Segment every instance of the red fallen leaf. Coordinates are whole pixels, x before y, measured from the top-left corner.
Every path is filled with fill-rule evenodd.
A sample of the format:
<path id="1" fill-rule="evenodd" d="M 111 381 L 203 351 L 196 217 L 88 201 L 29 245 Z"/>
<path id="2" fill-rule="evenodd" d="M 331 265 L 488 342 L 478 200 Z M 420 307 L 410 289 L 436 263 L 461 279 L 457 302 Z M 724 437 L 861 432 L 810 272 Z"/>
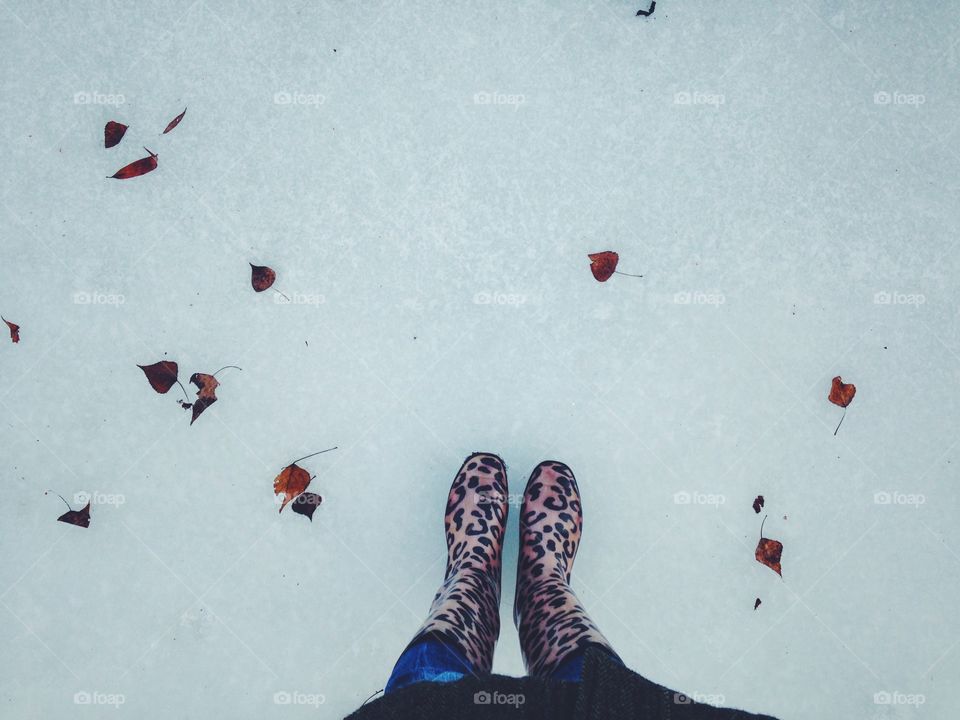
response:
<path id="1" fill-rule="evenodd" d="M 839 375 L 833 378 L 830 392 L 827 399 L 834 404 L 844 408 L 844 412 L 839 423 L 834 433 L 835 436 L 845 416 L 847 406 L 851 403 L 855 396 L 856 392 L 856 388 L 854 384 L 847 384 L 843 383 Z"/>
<path id="2" fill-rule="evenodd" d="M 286 505 L 303 493 L 313 478 L 307 472 L 296 464 L 301 461 L 338 448 L 334 447 L 326 450 L 317 452 L 301 458 L 286 466 L 274 480 L 274 495 L 284 494 L 284 499 L 278 512 L 282 512 Z M 314 509 L 323 499 L 316 495 L 316 499 L 311 510 L 309 506 L 312 500 L 308 499 L 300 509 L 294 508 L 296 512 L 310 516 L 311 522 Z"/>
<path id="3" fill-rule="evenodd" d="M 250 263 L 251 271 L 251 281 L 253 289 L 257 292 L 262 292 L 270 288 L 275 281 L 276 277 L 275 271 L 271 268 L 266 266 L 257 266 Z"/>
<path id="4" fill-rule="evenodd" d="M 215 391 L 219 384 L 215 376 L 202 373 L 194 373 L 190 378 L 189 382 L 198 386 L 197 399 L 192 405 L 192 415 L 191 424 L 211 405 L 217 401 Z"/>
<path id="5" fill-rule="evenodd" d="M 127 165 L 120 169 L 113 175 L 108 177 L 108 179 L 126 179 L 140 176 L 150 172 L 157 168 L 158 164 L 158 155 L 153 153 L 148 148 L 143 148 L 149 153 L 149 157 L 143 158 Z"/>
<path id="6" fill-rule="evenodd" d="M 216 375 L 223 370 L 228 368 L 241 369 L 235 366 L 225 366 L 211 375 L 203 373 L 194 373 L 190 378 L 189 382 L 198 386 L 197 399 L 192 403 L 180 402 L 181 406 L 185 409 L 192 408 L 192 415 L 191 424 L 211 405 L 218 400 L 215 394 L 216 389 L 219 385 Z"/>
<path id="7" fill-rule="evenodd" d="M 758 495 L 753 503 L 753 507 L 754 511 L 758 514 L 764 506 L 764 498 L 762 495 Z"/>
<path id="8" fill-rule="evenodd" d="M 309 492 L 304 492 L 295 498 L 293 502 L 292 508 L 294 512 L 308 517 L 312 521 L 313 515 L 317 508 L 322 502 L 322 496 Z"/>
<path id="9" fill-rule="evenodd" d="M 843 383 L 839 375 L 833 378 L 830 392 L 828 398 L 829 401 L 841 407 L 846 408 L 854 398 L 856 392 L 856 388 L 854 384 L 847 384 Z"/>
<path id="10" fill-rule="evenodd" d="M 610 251 L 605 251 L 597 253 L 588 254 L 591 264 L 591 271 L 596 280 L 600 282 L 606 282 L 614 273 L 638 277 L 642 277 L 642 275 L 631 275 L 627 273 L 623 273 L 616 270 L 619 260 L 618 252 Z"/>
<path id="11" fill-rule="evenodd" d="M 111 120 L 105 125 L 104 134 L 104 138 L 105 148 L 111 148 L 119 144 L 128 128 L 128 126 Z"/>
<path id="12" fill-rule="evenodd" d="M 284 499 L 279 511 L 280 512 L 296 497 L 305 491 L 312 479 L 307 471 L 293 463 L 282 470 L 280 474 L 274 479 L 274 491 L 275 495 L 284 494 Z"/>
<path id="13" fill-rule="evenodd" d="M 591 271 L 596 280 L 600 282 L 604 282 L 609 279 L 616 270 L 619 259 L 618 253 L 611 251 L 604 251 L 599 253 L 589 254 L 588 257 L 591 262 Z"/>
<path id="14" fill-rule="evenodd" d="M 754 606 L 754 610 L 755 610 L 760 606 L 761 602 L 760 598 L 756 598 Z"/>
<path id="15" fill-rule="evenodd" d="M 19 332 L 20 326 L 14 323 L 7 321 L 0 316 L 4 323 L 8 326 L 10 334 L 11 340 L 14 343 L 19 343 L 20 339 Z"/>
<path id="16" fill-rule="evenodd" d="M 89 500 L 87 504 L 83 509 L 76 511 L 69 511 L 58 517 L 58 521 L 86 528 L 90 525 L 90 504 Z"/>
<path id="17" fill-rule="evenodd" d="M 137 365 L 145 374 L 152 388 L 157 392 L 161 394 L 168 392 L 173 385 L 178 382 L 178 366 L 176 362 L 172 361 L 162 361 L 146 366 L 141 365 Z"/>
<path id="18" fill-rule="evenodd" d="M 63 502 L 67 505 L 68 511 L 57 518 L 58 521 L 86 528 L 90 526 L 90 509 L 91 505 L 89 500 L 84 508 L 76 511 L 70 509 L 70 506 L 62 496 L 58 495 Z M 51 491 L 45 491 L 44 494 L 47 494 Z"/>
<path id="19" fill-rule="evenodd" d="M 186 112 L 186 107 L 185 110 L 169 122 L 162 134 L 166 134 L 173 130 L 180 122 L 183 118 Z"/>
<path id="20" fill-rule="evenodd" d="M 781 542 L 768 538 L 762 537 L 762 525 L 761 527 L 761 537 L 756 548 L 755 555 L 757 561 L 770 568 L 782 577 L 781 556 L 783 550 L 783 546 Z"/>

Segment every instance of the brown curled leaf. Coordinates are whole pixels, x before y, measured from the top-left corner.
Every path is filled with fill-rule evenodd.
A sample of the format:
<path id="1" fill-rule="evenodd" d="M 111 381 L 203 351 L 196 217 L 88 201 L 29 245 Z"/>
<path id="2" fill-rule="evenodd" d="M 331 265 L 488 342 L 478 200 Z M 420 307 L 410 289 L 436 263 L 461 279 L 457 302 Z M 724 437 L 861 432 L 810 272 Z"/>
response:
<path id="1" fill-rule="evenodd" d="M 755 513 L 759 514 L 764 505 L 765 501 L 763 495 L 758 495 L 755 499 L 753 503 L 753 508 Z"/>
<path id="2" fill-rule="evenodd" d="M 605 282 L 615 273 L 619 258 L 618 254 L 614 251 L 605 251 L 587 255 L 591 263 L 590 267 L 593 275 L 598 282 Z"/>
<path id="3" fill-rule="evenodd" d="M 12 322 L 3 319 L 1 315 L 0 318 L 8 326 L 10 334 L 11 340 L 14 343 L 19 343 L 20 339 L 19 332 L 20 326 Z"/>
<path id="4" fill-rule="evenodd" d="M 164 395 L 178 381 L 178 366 L 176 362 L 172 361 L 161 361 L 150 365 L 145 366 L 137 365 L 145 374 L 152 388 L 157 392 Z"/>
<path id="5" fill-rule="evenodd" d="M 190 378 L 189 382 L 198 387 L 197 395 L 197 399 L 192 405 L 192 413 L 191 424 L 210 406 L 218 400 L 215 394 L 216 389 L 219 385 L 218 380 L 212 375 L 201 373 L 194 373 Z"/>
<path id="6" fill-rule="evenodd" d="M 128 128 L 128 126 L 111 120 L 106 123 L 104 130 L 104 142 L 105 148 L 111 148 L 119 144 Z"/>
<path id="7" fill-rule="evenodd" d="M 294 499 L 292 506 L 294 512 L 308 517 L 312 521 L 313 515 L 317 508 L 322 502 L 322 496 L 309 492 L 303 492 Z"/>
<path id="8" fill-rule="evenodd" d="M 71 510 L 63 514 L 57 518 L 58 521 L 86 528 L 90 525 L 90 504 L 89 500 L 85 507 L 80 510 L 75 511 Z"/>
<path id="9" fill-rule="evenodd" d="M 183 118 L 186 112 L 186 107 L 183 112 L 182 112 L 169 122 L 162 134 L 166 134 L 173 130 L 180 122 Z"/>
<path id="10" fill-rule="evenodd" d="M 271 268 L 267 266 L 257 266 L 250 263 L 251 271 L 251 282 L 253 289 L 257 292 L 262 292 L 268 289 L 274 284 L 276 277 L 275 271 Z"/>
<path id="11" fill-rule="evenodd" d="M 312 479 L 308 472 L 294 463 L 284 468 L 274 481 L 274 489 L 275 495 L 284 494 L 284 499 L 278 512 L 282 512 L 288 503 L 305 491 Z"/>
<path id="12" fill-rule="evenodd" d="M 113 175 L 108 177 L 108 179 L 126 179 L 140 176 L 150 172 L 157 168 L 158 164 L 158 155 L 153 153 L 149 149 L 144 148 L 150 155 L 125 166 L 119 170 Z"/>
<path id="13" fill-rule="evenodd" d="M 839 406 L 845 408 L 852 402 L 856 393 L 856 386 L 853 384 L 847 384 L 843 383 L 840 376 L 835 376 L 832 381 L 832 385 L 828 398 L 830 402 Z"/>

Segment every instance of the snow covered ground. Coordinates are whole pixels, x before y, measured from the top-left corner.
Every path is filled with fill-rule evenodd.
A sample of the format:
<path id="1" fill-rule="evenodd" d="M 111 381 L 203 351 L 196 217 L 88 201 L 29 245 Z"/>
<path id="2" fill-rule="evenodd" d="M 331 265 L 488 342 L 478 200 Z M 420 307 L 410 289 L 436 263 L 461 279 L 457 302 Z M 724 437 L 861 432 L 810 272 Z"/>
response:
<path id="1" fill-rule="evenodd" d="M 516 493 L 539 459 L 563 459 L 577 472 L 587 517 L 574 588 L 631 668 L 697 698 L 790 718 L 955 718 L 960 712 L 960 503 L 957 492 L 960 347 L 958 304 L 958 21 L 950 3 L 661 1 L 649 19 L 626 1 L 249 3 L 209 0 L 71 5 L 4 0 L 1 5 L 0 315 L 21 325 L 21 343 L 0 342 L 0 441 L 5 501 L 0 508 L 0 718 L 340 718 L 383 685 L 394 660 L 424 616 L 443 572 L 442 514 L 446 489 L 463 456 L 478 449 L 503 455 Z M 158 396 L 136 365 L 176 359 L 182 379 L 225 366 L 216 402 L 191 427 L 177 388 Z M 274 504 L 272 478 L 293 459 L 335 445 L 340 449 L 304 462 L 323 501 L 312 522 Z M 523 674 L 512 614 L 517 507 L 512 510 L 496 671 Z M 764 535 L 783 541 L 783 580 L 753 558 L 764 515 Z M 586 253 L 616 249 L 623 272 L 601 285 L 590 274 Z M 273 266 L 286 297 L 251 291 L 248 262 Z M 124 182 L 104 178 L 145 154 L 142 145 L 160 156 L 157 171 Z M 76 503 L 94 497 L 88 530 L 55 521 L 66 508 L 48 489 Z M 842 410 L 825 399 L 836 374 L 859 389 L 836 436 Z M 131 126 L 118 147 L 102 148 L 106 120 Z M 188 114 L 173 132 L 159 133 L 186 106 Z"/>

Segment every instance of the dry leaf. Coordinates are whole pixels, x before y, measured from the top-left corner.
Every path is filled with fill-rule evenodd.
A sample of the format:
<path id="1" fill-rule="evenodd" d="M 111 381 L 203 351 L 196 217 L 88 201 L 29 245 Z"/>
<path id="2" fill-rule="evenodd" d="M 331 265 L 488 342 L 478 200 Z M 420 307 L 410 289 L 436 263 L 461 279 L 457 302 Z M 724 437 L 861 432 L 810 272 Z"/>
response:
<path id="1" fill-rule="evenodd" d="M 57 518 L 58 521 L 86 528 L 90 525 L 90 504 L 89 500 L 85 507 L 80 510 L 75 511 L 71 510 Z"/>
<path id="2" fill-rule="evenodd" d="M 150 365 L 145 366 L 137 365 L 145 374 L 152 388 L 157 392 L 164 395 L 178 381 L 178 366 L 176 362 L 170 361 L 161 361 Z"/>
<path id="3" fill-rule="evenodd" d="M 312 479 L 308 472 L 294 463 L 284 468 L 274 481 L 274 489 L 275 495 L 284 494 L 284 499 L 279 511 L 280 513 L 288 503 L 305 491 Z"/>
<path id="4" fill-rule="evenodd" d="M 11 339 L 13 343 L 19 343 L 20 339 L 19 332 L 20 326 L 4 319 L 0 316 L 4 323 L 8 326 L 10 334 Z"/>
<path id="5" fill-rule="evenodd" d="M 128 128 L 128 126 L 111 120 L 106 123 L 104 130 L 104 140 L 105 148 L 110 148 L 119 144 Z"/>
<path id="6" fill-rule="evenodd" d="M 312 521 L 313 515 L 317 508 L 322 502 L 322 496 L 309 492 L 303 492 L 294 499 L 292 508 L 295 513 L 301 514 L 307 516 Z"/>
<path id="7" fill-rule="evenodd" d="M 184 117 L 186 112 L 186 107 L 182 113 L 181 113 L 168 123 L 162 134 L 167 134 L 177 126 Z"/>
<path id="8" fill-rule="evenodd" d="M 198 387 L 197 395 L 197 399 L 192 405 L 192 413 L 191 424 L 211 405 L 218 400 L 215 394 L 216 389 L 219 385 L 217 379 L 212 375 L 201 373 L 194 373 L 191 377 L 189 382 Z"/>
<path id="9" fill-rule="evenodd" d="M 257 292 L 262 292 L 268 289 L 274 284 L 276 277 L 275 271 L 271 268 L 266 266 L 256 266 L 251 263 L 251 282 L 253 289 Z"/>

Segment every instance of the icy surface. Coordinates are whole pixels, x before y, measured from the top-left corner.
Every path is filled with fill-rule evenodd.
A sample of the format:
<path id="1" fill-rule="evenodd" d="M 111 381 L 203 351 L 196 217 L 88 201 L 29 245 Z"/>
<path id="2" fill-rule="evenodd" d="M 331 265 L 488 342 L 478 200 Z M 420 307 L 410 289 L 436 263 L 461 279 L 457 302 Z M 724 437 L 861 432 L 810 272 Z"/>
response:
<path id="1" fill-rule="evenodd" d="M 644 20 L 631 2 L 266 3 L 172 1 L 150 4 L 2 3 L 0 314 L 22 326 L 20 344 L 0 341 L 0 433 L 5 501 L 0 507 L 0 718 L 340 718 L 383 685 L 394 660 L 423 617 L 443 573 L 442 512 L 446 489 L 463 456 L 478 449 L 503 455 L 516 493 L 539 459 L 564 459 L 578 474 L 587 519 L 574 588 L 629 665 L 659 683 L 716 702 L 789 718 L 958 717 L 960 533 L 956 480 L 960 366 L 958 327 L 958 22 L 951 3 L 664 1 Z M 136 364 L 176 359 L 183 377 L 224 367 L 218 401 L 191 426 L 176 397 L 153 393 Z M 305 462 L 324 501 L 311 522 L 273 504 L 272 479 L 288 461 L 335 444 L 341 449 Z M 497 672 L 523 674 L 512 617 L 517 507 L 511 509 Z M 64 505 L 46 491 L 95 494 L 89 530 L 55 522 Z M 784 542 L 783 581 L 752 557 L 764 514 L 766 535 Z M 586 253 L 616 249 L 624 273 L 601 285 L 590 276 Z M 825 400 L 835 374 L 859 388 L 836 437 L 841 410 Z M 139 179 L 104 179 L 146 152 L 159 153 L 159 169 Z M 280 295 L 251 291 L 248 262 L 275 267 Z M 111 118 L 131 126 L 119 147 L 103 149 L 103 124 Z M 763 516 L 750 509 L 757 493 L 767 498 Z M 179 128 L 159 133 L 186 106 Z"/>

